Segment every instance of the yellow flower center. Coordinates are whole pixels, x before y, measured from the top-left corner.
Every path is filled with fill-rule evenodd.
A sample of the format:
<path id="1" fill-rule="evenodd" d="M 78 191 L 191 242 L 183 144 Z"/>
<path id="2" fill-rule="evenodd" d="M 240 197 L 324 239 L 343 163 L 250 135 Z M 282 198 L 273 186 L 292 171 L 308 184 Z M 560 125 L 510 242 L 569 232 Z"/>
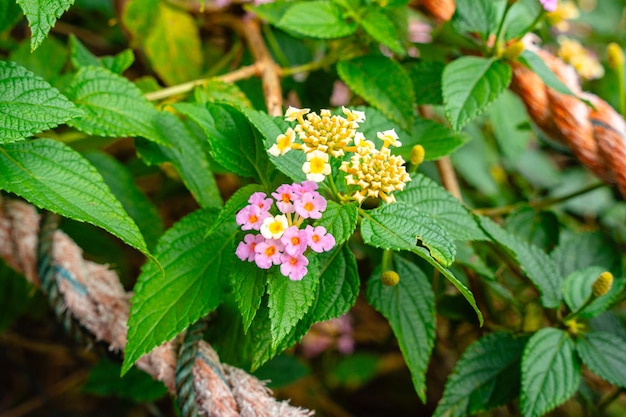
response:
<path id="1" fill-rule="evenodd" d="M 325 161 L 321 158 L 312 158 L 310 161 L 310 165 L 311 173 L 318 174 L 323 173 L 325 165 Z"/>
<path id="2" fill-rule="evenodd" d="M 269 231 L 273 234 L 277 234 L 283 231 L 284 230 L 283 225 L 282 223 L 278 221 L 273 221 L 269 226 Z"/>

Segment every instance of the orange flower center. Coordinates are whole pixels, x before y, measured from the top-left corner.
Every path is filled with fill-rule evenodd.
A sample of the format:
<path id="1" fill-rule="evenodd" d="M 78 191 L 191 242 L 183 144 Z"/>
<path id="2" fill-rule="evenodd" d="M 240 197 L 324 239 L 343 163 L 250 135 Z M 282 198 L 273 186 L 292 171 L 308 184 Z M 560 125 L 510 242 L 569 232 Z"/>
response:
<path id="1" fill-rule="evenodd" d="M 265 255 L 269 257 L 273 256 L 276 252 L 276 248 L 273 246 L 269 246 L 265 251 Z"/>
<path id="2" fill-rule="evenodd" d="M 297 258 L 293 257 L 291 259 L 290 257 L 289 263 L 292 265 L 296 265 L 297 263 Z"/>
<path id="3" fill-rule="evenodd" d="M 306 211 L 313 211 L 315 207 L 313 203 L 312 202 L 308 202 L 303 205 L 305 206 L 303 206 Z"/>
<path id="4" fill-rule="evenodd" d="M 297 237 L 293 237 L 291 240 L 292 244 L 295 246 L 299 245 L 300 241 L 301 240 Z"/>
<path id="5" fill-rule="evenodd" d="M 257 223 L 258 219 L 259 218 L 255 215 L 250 215 L 249 218 L 249 222 L 252 223 Z"/>
<path id="6" fill-rule="evenodd" d="M 313 236 L 312 234 L 312 239 L 315 243 L 319 242 L 320 238 L 319 235 L 314 234 Z"/>

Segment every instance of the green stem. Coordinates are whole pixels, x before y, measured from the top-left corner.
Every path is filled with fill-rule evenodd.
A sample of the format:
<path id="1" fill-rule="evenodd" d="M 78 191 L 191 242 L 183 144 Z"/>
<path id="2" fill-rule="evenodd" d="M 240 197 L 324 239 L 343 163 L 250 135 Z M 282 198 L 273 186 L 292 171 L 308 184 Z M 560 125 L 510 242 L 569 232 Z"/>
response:
<path id="1" fill-rule="evenodd" d="M 524 204 L 536 209 L 543 209 L 555 205 L 605 186 L 605 183 L 596 183 L 574 192 L 560 197 L 547 198 L 542 200 L 534 201 L 527 203 L 519 203 L 493 208 L 477 209 L 472 211 L 476 214 L 493 217 L 507 214 L 517 209 Z"/>
<path id="2" fill-rule="evenodd" d="M 500 21 L 497 28 L 495 41 L 493 46 L 491 50 L 491 55 L 497 55 L 500 45 L 500 40 L 506 19 L 508 13 L 512 6 L 512 4 L 507 1 L 504 12 Z"/>
<path id="3" fill-rule="evenodd" d="M 279 72 L 282 77 L 290 76 L 295 74 L 307 72 L 311 72 L 325 67 L 333 63 L 334 59 L 330 59 L 326 57 L 316 61 L 311 62 L 297 66 L 285 68 L 280 68 Z"/>
<path id="4" fill-rule="evenodd" d="M 393 251 L 389 249 L 383 251 L 381 265 L 381 273 L 391 269 L 390 267 L 392 259 L 393 253 Z"/>

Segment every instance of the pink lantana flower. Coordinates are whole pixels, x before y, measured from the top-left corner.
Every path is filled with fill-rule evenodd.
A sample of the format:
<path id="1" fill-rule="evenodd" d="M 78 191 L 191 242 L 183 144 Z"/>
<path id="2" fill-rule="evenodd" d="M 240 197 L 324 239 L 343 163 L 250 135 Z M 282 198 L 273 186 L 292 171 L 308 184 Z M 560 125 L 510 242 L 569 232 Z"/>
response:
<path id="1" fill-rule="evenodd" d="M 284 250 L 286 254 L 292 255 L 303 254 L 307 248 L 308 236 L 305 230 L 298 229 L 298 226 L 290 226 L 285 232 L 281 238 L 281 241 L 284 245 Z"/>
<path id="2" fill-rule="evenodd" d="M 281 256 L 281 261 L 280 268 L 281 274 L 290 278 L 291 280 L 296 281 L 300 280 L 306 275 L 308 271 L 307 266 L 309 262 L 307 258 L 302 254 L 290 255 L 286 253 Z"/>
<path id="3" fill-rule="evenodd" d="M 244 238 L 244 241 L 240 242 L 235 252 L 239 259 L 246 261 L 253 262 L 256 256 L 255 249 L 256 245 L 265 241 L 262 235 L 247 234 Z"/>
<path id="4" fill-rule="evenodd" d="M 266 194 L 262 192 L 254 192 L 250 197 L 248 201 L 249 203 L 257 206 L 263 211 L 269 212 L 272 206 L 273 202 L 272 198 L 267 198 Z"/>
<path id="5" fill-rule="evenodd" d="M 278 208 L 281 212 L 285 214 L 289 213 L 293 213 L 295 210 L 293 202 L 296 198 L 294 187 L 288 184 L 283 184 L 277 188 L 276 192 L 272 193 L 272 195 L 276 200 L 276 204 Z"/>
<path id="6" fill-rule="evenodd" d="M 308 218 L 314 219 L 318 219 L 322 217 L 322 212 L 326 210 L 327 202 L 319 193 L 315 192 L 305 192 L 300 199 L 296 200 L 294 204 L 296 213 L 305 219 Z"/>
<path id="7" fill-rule="evenodd" d="M 325 227 L 321 226 L 314 227 L 309 225 L 305 228 L 305 232 L 308 237 L 308 244 L 310 248 L 314 251 L 318 253 L 328 251 L 333 248 L 336 242 L 334 237 L 328 233 Z"/>
<path id="8" fill-rule="evenodd" d="M 273 265 L 278 265 L 281 261 L 283 246 L 279 239 L 267 239 L 255 245 L 255 257 L 254 259 L 258 267 L 262 269 L 269 269 Z"/>
<path id="9" fill-rule="evenodd" d="M 558 0 L 539 0 L 542 5 L 546 11 L 551 12 L 555 11 L 557 7 L 558 3 Z"/>
<path id="10" fill-rule="evenodd" d="M 267 210 L 263 210 L 256 205 L 250 205 L 245 207 L 237 213 L 236 218 L 237 224 L 241 225 L 243 230 L 260 230 L 262 224 L 265 219 L 270 215 Z"/>

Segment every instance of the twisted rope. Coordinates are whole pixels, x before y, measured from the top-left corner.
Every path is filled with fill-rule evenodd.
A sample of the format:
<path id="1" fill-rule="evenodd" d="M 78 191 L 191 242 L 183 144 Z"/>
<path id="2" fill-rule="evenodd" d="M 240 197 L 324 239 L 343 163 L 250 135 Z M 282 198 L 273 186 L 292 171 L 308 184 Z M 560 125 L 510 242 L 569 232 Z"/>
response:
<path id="1" fill-rule="evenodd" d="M 67 236 L 56 228 L 57 221 L 56 216 L 45 216 L 42 220 L 33 206 L 20 201 L 4 199 L 0 194 L 0 256 L 10 267 L 23 274 L 28 281 L 46 288 L 56 313 L 67 328 L 88 330 L 95 340 L 107 342 L 109 350 L 122 352 L 126 343 L 127 323 L 131 295 L 125 292 L 116 274 L 105 266 L 88 261 L 83 258 L 81 249 Z M 191 376 L 186 375 L 187 385 L 191 384 L 193 388 L 184 402 L 196 405 L 198 415 L 216 417 L 254 416 L 265 417 L 275 416 L 300 417 L 313 415 L 311 411 L 291 406 L 286 402 L 277 401 L 260 381 L 242 370 L 223 364 L 209 344 L 201 340 L 201 332 L 189 331 L 190 341 L 197 351 L 191 354 L 185 366 L 191 366 Z M 162 382 L 172 394 L 176 392 L 177 345 L 173 342 L 167 342 L 137 360 L 136 366 Z"/>
<path id="2" fill-rule="evenodd" d="M 177 404 L 183 417 L 194 417 L 198 414 L 195 400 L 195 396 L 193 388 L 193 367 L 198 351 L 198 345 L 204 333 L 208 328 L 208 324 L 206 320 L 201 319 L 189 328 L 186 332 L 178 353 L 178 359 L 176 367 L 176 380 Z"/>
<path id="3" fill-rule="evenodd" d="M 511 88 L 522 100 L 533 122 L 550 137 L 568 146 L 580 162 L 596 175 L 605 181 L 617 185 L 622 196 L 626 197 L 626 124 L 621 116 L 607 103 L 595 95 L 582 91 L 578 77 L 573 68 L 548 52 L 529 42 L 526 38 L 526 49 L 535 52 L 556 75 L 577 97 L 559 93 L 545 85 L 539 76 L 526 67 L 518 63 L 513 63 L 513 76 Z M 581 101 L 579 97 L 591 103 L 592 107 Z"/>

